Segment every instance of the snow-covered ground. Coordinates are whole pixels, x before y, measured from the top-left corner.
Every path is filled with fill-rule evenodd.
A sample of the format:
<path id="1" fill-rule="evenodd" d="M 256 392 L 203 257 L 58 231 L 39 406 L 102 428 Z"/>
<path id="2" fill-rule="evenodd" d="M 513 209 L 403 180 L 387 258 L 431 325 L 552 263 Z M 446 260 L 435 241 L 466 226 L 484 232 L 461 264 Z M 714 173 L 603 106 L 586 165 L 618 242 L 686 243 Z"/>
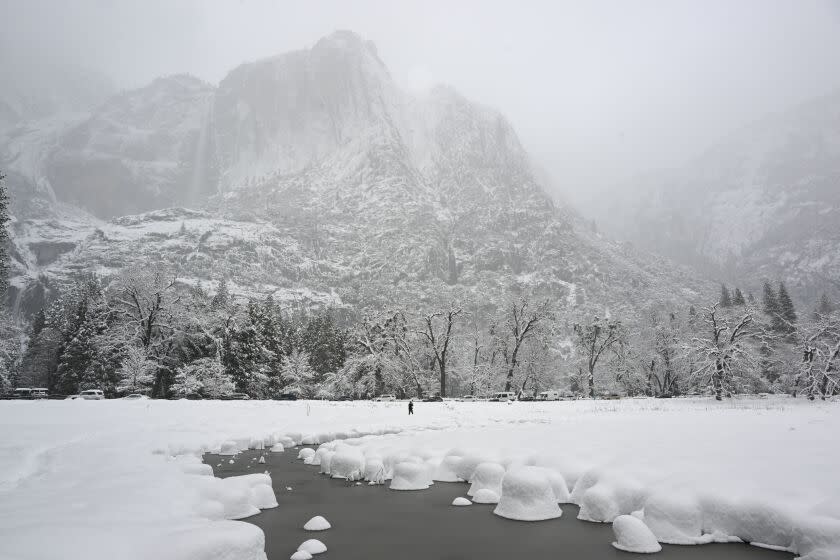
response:
<path id="1" fill-rule="evenodd" d="M 791 399 L 741 399 L 718 403 L 708 400 L 639 400 L 530 403 L 418 403 L 415 416 L 407 416 L 404 403 L 148 401 L 0 401 L 0 558 L 18 560 L 73 558 L 259 559 L 264 558 L 262 531 L 250 524 L 233 521 L 275 504 L 257 462 L 252 476 L 215 480 L 200 459 L 202 451 L 228 451 L 256 447 L 295 442 L 325 448 L 316 455 L 349 476 L 391 477 L 394 470 L 422 478 L 422 472 L 403 463 L 423 464 L 430 479 L 468 478 L 481 463 L 499 463 L 512 476 L 501 487 L 501 513 L 528 515 L 529 503 L 556 511 L 541 497 L 526 492 L 548 492 L 558 501 L 579 503 L 581 518 L 608 522 L 625 513 L 640 517 L 661 542 L 696 543 L 737 538 L 826 560 L 840 558 L 840 448 L 840 402 L 814 403 Z M 481 470 L 489 475 L 498 470 L 486 464 Z"/>

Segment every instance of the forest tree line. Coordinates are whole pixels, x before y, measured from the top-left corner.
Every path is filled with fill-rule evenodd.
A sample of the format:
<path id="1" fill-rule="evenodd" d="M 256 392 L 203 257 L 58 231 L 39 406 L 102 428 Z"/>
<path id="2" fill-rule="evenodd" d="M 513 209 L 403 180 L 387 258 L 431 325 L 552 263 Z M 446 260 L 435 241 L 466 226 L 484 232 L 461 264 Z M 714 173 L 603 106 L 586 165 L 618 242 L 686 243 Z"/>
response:
<path id="1" fill-rule="evenodd" d="M 440 308 L 421 311 L 396 308 L 354 316 L 345 309 L 304 309 L 285 305 L 270 296 L 248 299 L 232 296 L 224 279 L 212 291 L 180 281 L 171 271 L 134 266 L 106 284 L 93 274 L 82 278 L 34 316 L 24 349 L 0 373 L 0 388 L 46 386 L 52 394 L 70 395 L 94 387 L 112 395 L 142 393 L 161 398 L 221 398 L 236 392 L 255 398 L 277 398 L 289 392 L 304 398 L 370 397 L 390 392 L 405 397 L 483 395 L 503 390 L 529 396 L 546 389 L 566 390 L 587 397 L 609 394 L 663 396 L 710 393 L 719 399 L 739 393 L 779 392 L 822 398 L 838 393 L 837 361 L 840 356 L 840 316 L 826 296 L 800 318 L 783 283 L 765 283 L 760 299 L 723 286 L 719 300 L 705 307 L 672 308 L 661 303 L 634 317 L 598 316 L 543 300 L 519 296 L 490 312 L 472 302 L 450 303 Z"/>

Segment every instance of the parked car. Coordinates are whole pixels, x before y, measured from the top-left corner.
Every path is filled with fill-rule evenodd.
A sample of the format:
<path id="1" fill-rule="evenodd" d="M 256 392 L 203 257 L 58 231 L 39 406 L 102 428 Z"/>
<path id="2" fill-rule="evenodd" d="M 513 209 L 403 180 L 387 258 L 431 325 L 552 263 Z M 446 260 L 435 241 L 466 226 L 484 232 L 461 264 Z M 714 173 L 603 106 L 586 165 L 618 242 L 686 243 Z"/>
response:
<path id="1" fill-rule="evenodd" d="M 507 402 L 516 400 L 516 394 L 513 392 L 497 392 L 493 394 L 490 400 L 493 402 Z"/>
<path id="2" fill-rule="evenodd" d="M 544 401 L 555 401 L 560 400 L 561 396 L 560 392 L 555 390 L 549 390 L 541 392 L 537 396 L 537 400 Z"/>
<path id="3" fill-rule="evenodd" d="M 13 393 L 13 398 L 18 399 L 32 399 L 32 393 L 33 389 L 29 388 L 16 388 Z"/>
<path id="4" fill-rule="evenodd" d="M 149 398 L 148 396 L 140 394 L 130 394 L 124 397 L 123 396 L 123 400 L 148 400 Z"/>
<path id="5" fill-rule="evenodd" d="M 102 390 L 96 389 L 83 390 L 79 395 L 79 398 L 86 400 L 102 400 L 105 398 Z"/>
<path id="6" fill-rule="evenodd" d="M 36 399 L 45 399 L 49 398 L 49 393 L 47 388 L 32 388 L 31 398 Z"/>
<path id="7" fill-rule="evenodd" d="M 433 396 L 427 397 L 423 399 L 423 402 L 443 402 L 443 398 L 439 395 L 435 395 Z"/>
<path id="8" fill-rule="evenodd" d="M 298 395 L 295 393 L 282 393 L 277 399 L 277 400 L 288 401 L 294 401 L 298 400 Z"/>
<path id="9" fill-rule="evenodd" d="M 465 395 L 467 396 L 460 397 L 458 400 L 462 402 L 475 402 L 478 398 L 472 395 Z"/>
<path id="10" fill-rule="evenodd" d="M 229 397 L 230 400 L 250 400 L 250 396 L 244 393 L 232 393 Z"/>
<path id="11" fill-rule="evenodd" d="M 373 401 L 378 402 L 391 402 L 396 401 L 396 399 L 395 395 L 389 394 L 385 394 L 387 395 L 381 395 L 377 397 L 374 398 Z"/>

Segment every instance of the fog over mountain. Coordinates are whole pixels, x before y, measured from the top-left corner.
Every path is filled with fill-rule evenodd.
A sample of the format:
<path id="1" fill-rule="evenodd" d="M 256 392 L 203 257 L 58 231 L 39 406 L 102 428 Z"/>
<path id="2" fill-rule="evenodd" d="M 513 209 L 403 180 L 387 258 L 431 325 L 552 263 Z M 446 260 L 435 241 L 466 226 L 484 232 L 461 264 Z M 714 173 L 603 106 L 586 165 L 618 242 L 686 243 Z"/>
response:
<path id="1" fill-rule="evenodd" d="M 840 5 L 836 0 L 788 1 L 634 2 L 452 2 L 394 3 L 381 1 L 298 3 L 258 0 L 239 2 L 188 0 L 183 1 L 109 2 L 96 0 L 13 2 L 2 2 L 3 21 L 12 22 L 3 33 L 1 50 L 37 73 L 45 70 L 42 60 L 82 67 L 106 76 L 120 88 L 137 88 L 165 75 L 188 73 L 214 85 L 240 63 L 310 46 L 335 29 L 352 29 L 374 43 L 399 86 L 423 91 L 437 83 L 450 84 L 466 96 L 503 112 L 512 122 L 529 152 L 552 177 L 552 193 L 569 198 L 587 215 L 606 221 L 600 202 L 610 190 L 624 190 L 635 175 L 657 169 L 679 167 L 743 125 L 840 87 Z"/>

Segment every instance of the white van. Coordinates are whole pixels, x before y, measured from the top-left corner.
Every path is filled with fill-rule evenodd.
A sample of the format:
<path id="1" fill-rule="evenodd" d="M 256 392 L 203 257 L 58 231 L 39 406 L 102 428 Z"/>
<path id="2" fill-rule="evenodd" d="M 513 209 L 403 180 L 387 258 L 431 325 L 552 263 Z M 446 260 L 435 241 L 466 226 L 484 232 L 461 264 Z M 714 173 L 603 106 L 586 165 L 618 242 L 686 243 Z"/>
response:
<path id="1" fill-rule="evenodd" d="M 94 389 L 85 390 L 80 393 L 80 398 L 86 400 L 104 400 L 104 394 L 102 390 Z"/>
<path id="2" fill-rule="evenodd" d="M 505 402 L 512 401 L 516 400 L 516 393 L 512 392 L 495 392 L 491 400 L 494 401 Z"/>
<path id="3" fill-rule="evenodd" d="M 556 401 L 560 400 L 561 396 L 560 392 L 555 390 L 549 390 L 541 392 L 537 395 L 537 400 L 544 401 Z"/>

